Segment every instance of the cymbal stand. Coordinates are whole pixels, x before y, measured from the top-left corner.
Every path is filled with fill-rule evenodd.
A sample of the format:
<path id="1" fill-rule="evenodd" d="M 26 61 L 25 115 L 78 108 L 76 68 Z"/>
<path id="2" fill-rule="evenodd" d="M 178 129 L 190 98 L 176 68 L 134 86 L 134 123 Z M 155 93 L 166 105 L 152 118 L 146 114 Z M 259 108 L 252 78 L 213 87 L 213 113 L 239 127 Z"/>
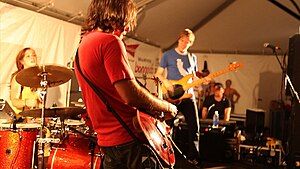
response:
<path id="1" fill-rule="evenodd" d="M 38 143 L 38 165 L 38 169 L 43 169 L 45 168 L 44 163 L 44 138 L 43 131 L 45 120 L 45 108 L 46 102 L 47 90 L 48 84 L 47 77 L 48 73 L 43 70 L 43 72 L 37 75 L 41 77 L 42 77 L 40 84 L 42 89 L 40 96 L 41 96 L 42 104 L 41 121 L 41 127 L 39 133 L 40 136 L 39 137 L 37 141 Z M 44 70 L 44 67 L 43 68 Z"/>
<path id="2" fill-rule="evenodd" d="M 61 126 L 61 139 L 62 137 L 61 143 L 66 139 L 67 135 L 65 132 L 66 132 L 66 126 L 64 122 L 65 120 L 65 118 L 59 117 L 60 118 Z"/>

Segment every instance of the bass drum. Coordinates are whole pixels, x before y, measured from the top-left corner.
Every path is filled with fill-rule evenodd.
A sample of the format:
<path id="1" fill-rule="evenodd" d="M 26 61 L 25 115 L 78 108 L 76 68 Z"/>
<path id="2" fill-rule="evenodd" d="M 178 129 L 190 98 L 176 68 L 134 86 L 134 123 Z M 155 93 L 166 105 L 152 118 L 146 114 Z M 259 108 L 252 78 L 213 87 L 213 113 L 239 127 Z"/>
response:
<path id="1" fill-rule="evenodd" d="M 31 168 L 33 160 L 34 155 L 34 147 L 38 132 L 38 128 L 37 130 L 38 125 L 24 124 L 17 124 L 17 129 L 15 130 L 9 129 L 11 124 L 0 124 L 0 129 L 1 127 L 0 134 L 0 168 L 3 169 L 9 169 L 13 168 L 22 169 L 27 169 Z"/>
<path id="2" fill-rule="evenodd" d="M 91 157 L 89 148 L 90 143 L 90 139 L 87 137 L 78 134 L 70 133 L 70 135 L 69 133 L 65 139 L 64 139 L 62 144 L 54 145 L 52 148 L 48 162 L 47 168 L 50 169 L 90 169 L 91 167 Z M 92 168 L 96 169 L 100 169 L 101 164 L 103 155 L 100 151 L 100 149 L 96 144 L 95 149 L 95 153 L 93 159 L 93 166 Z"/>

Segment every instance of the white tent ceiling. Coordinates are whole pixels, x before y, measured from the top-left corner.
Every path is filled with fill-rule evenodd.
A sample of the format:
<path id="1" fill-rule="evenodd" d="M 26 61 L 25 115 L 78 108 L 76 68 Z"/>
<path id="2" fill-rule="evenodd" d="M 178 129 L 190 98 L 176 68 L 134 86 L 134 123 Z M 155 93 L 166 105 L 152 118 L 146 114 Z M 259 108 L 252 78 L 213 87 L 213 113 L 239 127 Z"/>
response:
<path id="1" fill-rule="evenodd" d="M 196 40 L 191 50 L 195 52 L 223 53 L 254 54 L 270 53 L 271 49 L 265 49 L 262 45 L 266 42 L 280 46 L 284 53 L 288 48 L 288 43 L 289 37 L 299 32 L 299 28 L 300 24 L 299 19 L 300 15 L 299 8 L 295 7 L 292 2 L 300 6 L 300 0 L 273 0 L 273 2 L 278 2 L 290 9 L 296 16 L 293 16 L 269 1 L 265 0 L 169 0 L 136 0 L 138 6 L 140 10 L 138 17 L 138 26 L 135 31 L 129 34 L 130 37 L 159 47 L 163 49 L 167 49 L 173 47 L 176 43 L 178 33 L 185 28 L 190 28 L 196 33 Z M 1 0 L 1 1 L 49 15 L 78 24 L 82 24 L 89 4 L 90 0 Z M 53 6 L 46 7 L 49 2 L 53 2 Z"/>

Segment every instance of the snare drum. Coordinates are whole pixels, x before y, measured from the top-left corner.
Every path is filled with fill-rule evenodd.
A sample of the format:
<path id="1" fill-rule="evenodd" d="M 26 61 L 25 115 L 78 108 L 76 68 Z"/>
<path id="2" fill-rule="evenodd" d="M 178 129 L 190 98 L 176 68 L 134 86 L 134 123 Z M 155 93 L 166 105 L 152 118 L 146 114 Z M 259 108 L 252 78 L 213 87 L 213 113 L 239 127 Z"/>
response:
<path id="1" fill-rule="evenodd" d="M 39 124 L 16 124 L 15 128 L 17 129 L 13 130 L 12 128 L 12 124 L 0 124 L 0 129 L 1 127 L 0 134 L 0 169 L 11 168 L 26 169 L 31 168 L 33 160 L 34 155 L 34 143 L 37 137 Z"/>
<path id="2" fill-rule="evenodd" d="M 63 141 L 63 143 L 59 145 L 53 146 L 48 161 L 47 169 L 90 169 L 91 167 L 91 157 L 89 149 L 89 138 L 78 134 L 70 133 Z M 101 163 L 103 155 L 101 154 L 100 149 L 97 145 L 95 148 L 95 154 L 93 158 L 93 168 L 98 169 L 100 168 Z"/>

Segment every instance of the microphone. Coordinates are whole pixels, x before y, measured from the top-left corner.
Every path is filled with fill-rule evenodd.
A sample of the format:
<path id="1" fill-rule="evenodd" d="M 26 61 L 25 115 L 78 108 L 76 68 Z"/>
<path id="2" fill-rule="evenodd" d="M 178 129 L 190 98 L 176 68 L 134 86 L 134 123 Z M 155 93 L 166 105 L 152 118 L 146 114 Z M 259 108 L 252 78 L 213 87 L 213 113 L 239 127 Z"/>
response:
<path id="1" fill-rule="evenodd" d="M 264 45 L 262 45 L 266 48 L 270 48 L 274 50 L 277 50 L 282 49 L 280 47 L 272 45 L 269 43 L 264 43 Z"/>

